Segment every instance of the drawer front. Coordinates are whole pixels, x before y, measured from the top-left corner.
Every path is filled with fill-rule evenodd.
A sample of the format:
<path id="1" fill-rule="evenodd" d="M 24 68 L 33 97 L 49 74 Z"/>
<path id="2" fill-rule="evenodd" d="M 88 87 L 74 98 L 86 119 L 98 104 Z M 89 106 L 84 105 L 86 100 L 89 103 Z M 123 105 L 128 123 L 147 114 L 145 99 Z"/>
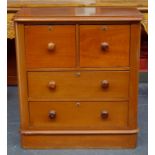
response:
<path id="1" fill-rule="evenodd" d="M 130 26 L 126 25 L 81 25 L 80 28 L 80 66 L 83 67 L 125 67 L 129 66 L 129 50 L 130 30 Z"/>
<path id="2" fill-rule="evenodd" d="M 45 26 L 47 25 L 41 26 L 34 25 L 32 26 L 25 26 L 25 40 L 26 60 L 27 68 L 33 69 L 34 68 L 40 68 L 59 67 L 75 67 L 75 26 L 71 25 L 65 26 L 67 25 L 59 25 Z"/>
<path id="3" fill-rule="evenodd" d="M 33 128 L 48 129 L 52 130 L 57 129 L 63 130 L 61 129 L 116 129 L 127 128 L 128 110 L 128 103 L 126 102 L 73 102 L 31 102 L 29 103 L 30 111 L 30 126 Z"/>
<path id="4" fill-rule="evenodd" d="M 28 75 L 29 98 L 34 100 L 37 99 L 48 100 L 46 99 L 55 100 L 63 100 L 67 99 L 76 100 L 88 100 L 93 99 L 98 101 L 99 100 L 115 100 L 119 98 L 124 99 L 128 99 L 128 94 L 129 76 L 129 72 L 125 71 L 111 71 L 113 72 L 107 71 L 83 71 L 79 72 L 69 71 L 67 72 L 29 72 Z"/>

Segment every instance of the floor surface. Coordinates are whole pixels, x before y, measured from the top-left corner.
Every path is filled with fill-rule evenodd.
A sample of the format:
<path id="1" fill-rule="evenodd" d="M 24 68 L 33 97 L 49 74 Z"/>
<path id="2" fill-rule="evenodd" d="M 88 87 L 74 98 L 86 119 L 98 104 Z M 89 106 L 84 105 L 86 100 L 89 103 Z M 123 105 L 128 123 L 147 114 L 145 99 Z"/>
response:
<path id="1" fill-rule="evenodd" d="M 38 150 L 26 150 L 21 148 L 19 143 L 20 139 L 19 134 L 19 119 L 18 98 L 18 91 L 17 87 L 8 87 L 8 139 L 8 155 L 148 155 L 148 134 L 148 92 L 148 87 L 146 83 L 140 83 L 139 86 L 139 110 L 139 122 L 140 132 L 138 138 L 138 145 L 136 149 L 127 149 L 121 150 L 115 149 L 111 150 L 99 149 L 64 149 Z"/>

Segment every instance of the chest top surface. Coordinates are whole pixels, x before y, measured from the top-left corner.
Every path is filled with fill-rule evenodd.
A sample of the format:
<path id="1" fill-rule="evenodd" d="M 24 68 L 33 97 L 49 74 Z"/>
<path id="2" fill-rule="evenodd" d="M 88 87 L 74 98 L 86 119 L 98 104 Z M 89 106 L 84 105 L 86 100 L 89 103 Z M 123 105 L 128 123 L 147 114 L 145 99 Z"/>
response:
<path id="1" fill-rule="evenodd" d="M 123 8 L 101 7 L 54 7 L 50 8 L 24 8 L 19 11 L 16 16 L 15 21 L 60 21 L 140 21 L 142 18 L 142 14 L 135 8 Z"/>

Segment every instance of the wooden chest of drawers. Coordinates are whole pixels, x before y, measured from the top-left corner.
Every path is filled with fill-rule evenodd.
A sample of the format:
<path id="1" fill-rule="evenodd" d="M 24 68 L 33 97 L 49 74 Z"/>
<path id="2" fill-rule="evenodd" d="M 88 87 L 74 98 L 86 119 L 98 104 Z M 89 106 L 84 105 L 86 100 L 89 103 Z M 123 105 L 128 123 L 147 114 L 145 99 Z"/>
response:
<path id="1" fill-rule="evenodd" d="M 106 148 L 110 147 L 115 148 L 130 148 L 136 146 L 138 128 L 137 122 L 138 69 L 140 37 L 140 25 L 141 15 L 135 8 L 115 8 L 93 7 L 64 7 L 60 8 L 26 8 L 20 10 L 15 19 L 17 58 L 20 105 L 21 129 L 20 127 L 21 139 L 21 143 L 24 148 L 68 148 L 66 147 L 77 148 L 81 147 L 90 148 Z"/>

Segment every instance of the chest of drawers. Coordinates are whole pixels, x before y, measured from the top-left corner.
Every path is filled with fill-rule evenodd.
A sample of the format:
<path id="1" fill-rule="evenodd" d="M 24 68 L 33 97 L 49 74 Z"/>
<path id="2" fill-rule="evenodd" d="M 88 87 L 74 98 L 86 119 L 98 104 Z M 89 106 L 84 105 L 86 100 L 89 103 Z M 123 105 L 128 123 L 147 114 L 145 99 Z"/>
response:
<path id="1" fill-rule="evenodd" d="M 24 8 L 19 11 L 15 18 L 16 41 L 18 72 L 18 77 L 20 104 L 20 115 L 21 125 L 20 129 L 21 137 L 21 143 L 24 148 L 68 148 L 66 147 L 77 148 L 81 147 L 90 148 L 131 148 L 136 146 L 138 129 L 137 120 L 137 106 L 139 50 L 140 34 L 140 25 L 141 15 L 135 8 L 115 8 L 93 7 L 56 7 L 54 8 Z"/>

